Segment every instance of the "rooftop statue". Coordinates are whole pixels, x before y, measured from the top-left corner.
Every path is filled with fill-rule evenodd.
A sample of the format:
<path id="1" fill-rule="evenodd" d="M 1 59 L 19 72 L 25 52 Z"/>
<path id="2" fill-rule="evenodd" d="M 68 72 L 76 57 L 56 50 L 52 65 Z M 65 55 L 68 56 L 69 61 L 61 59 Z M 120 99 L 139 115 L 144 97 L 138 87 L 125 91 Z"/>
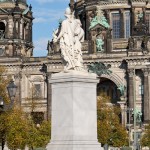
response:
<path id="1" fill-rule="evenodd" d="M 124 96 L 126 89 L 127 88 L 123 85 L 119 85 L 117 89 L 120 91 L 121 96 Z"/>
<path id="2" fill-rule="evenodd" d="M 63 21 L 62 22 L 59 30 L 56 30 L 53 34 L 53 41 L 55 44 L 58 40 L 60 44 L 61 53 L 62 59 L 63 57 L 65 68 L 64 66 L 64 71 L 72 70 L 83 71 L 83 62 L 81 48 L 81 42 L 85 41 L 84 40 L 84 32 L 82 28 L 81 27 L 81 23 L 79 19 L 75 19 L 74 14 L 75 13 L 71 12 L 70 8 L 67 8 L 65 12 L 65 17 L 67 18 Z"/>
<path id="3" fill-rule="evenodd" d="M 91 20 L 89 29 L 90 29 L 94 27 L 98 24 L 100 24 L 106 28 L 110 28 L 110 25 L 109 25 L 107 20 L 106 19 L 102 10 L 97 6 L 97 15 Z"/>
<path id="4" fill-rule="evenodd" d="M 135 111 L 134 109 L 133 114 L 135 114 L 135 118 L 137 123 L 141 123 L 142 121 L 142 113 L 139 109 L 135 108 Z"/>
<path id="5" fill-rule="evenodd" d="M 98 52 L 103 52 L 104 50 L 102 46 L 104 45 L 104 41 L 100 38 L 97 38 L 96 41 L 96 47 Z"/>
<path id="6" fill-rule="evenodd" d="M 138 18 L 138 23 L 142 18 L 143 20 L 144 14 L 143 16 L 143 12 L 138 12 L 137 16 Z"/>

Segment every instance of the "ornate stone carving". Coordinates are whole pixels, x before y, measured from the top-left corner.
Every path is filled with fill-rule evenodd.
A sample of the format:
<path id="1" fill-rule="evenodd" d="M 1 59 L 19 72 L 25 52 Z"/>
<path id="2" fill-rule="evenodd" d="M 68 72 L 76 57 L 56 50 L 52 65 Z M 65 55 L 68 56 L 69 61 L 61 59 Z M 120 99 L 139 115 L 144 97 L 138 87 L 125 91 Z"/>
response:
<path id="1" fill-rule="evenodd" d="M 133 77 L 135 73 L 135 70 L 133 69 L 128 69 L 128 73 L 129 77 Z"/>
<path id="2" fill-rule="evenodd" d="M 128 41 L 128 47 L 131 51 L 135 46 L 135 42 L 133 37 L 130 37 Z"/>
<path id="3" fill-rule="evenodd" d="M 134 27 L 134 35 L 139 36 L 144 35 L 148 35 L 149 33 L 147 24 L 144 22 L 144 17 L 143 12 L 138 12 L 137 17 L 137 22 L 135 26 Z"/>
<path id="4" fill-rule="evenodd" d="M 91 72 L 95 73 L 99 76 L 101 76 L 103 74 L 109 75 L 113 72 L 110 70 L 109 71 L 110 66 L 106 66 L 106 65 L 100 62 L 96 63 L 94 63 L 88 66 L 88 70 Z"/>
<path id="5" fill-rule="evenodd" d="M 89 29 L 90 29 L 94 27 L 98 24 L 100 24 L 106 28 L 110 28 L 110 26 L 107 21 L 104 15 L 104 13 L 97 5 L 97 14 L 91 21 Z"/>
<path id="6" fill-rule="evenodd" d="M 20 72 L 14 75 L 15 80 L 18 80 L 16 79 L 21 80 L 22 78 L 22 71 L 20 71 Z"/>
<path id="7" fill-rule="evenodd" d="M 130 50 L 135 51 L 143 51 L 141 52 L 145 55 L 149 53 L 150 49 L 150 36 L 146 35 L 144 36 L 133 36 L 129 38 L 128 43 L 128 48 L 130 52 Z"/>
<path id="8" fill-rule="evenodd" d="M 146 76 L 150 75 L 150 69 L 149 68 L 145 68 L 143 69 L 142 69 L 144 76 Z"/>

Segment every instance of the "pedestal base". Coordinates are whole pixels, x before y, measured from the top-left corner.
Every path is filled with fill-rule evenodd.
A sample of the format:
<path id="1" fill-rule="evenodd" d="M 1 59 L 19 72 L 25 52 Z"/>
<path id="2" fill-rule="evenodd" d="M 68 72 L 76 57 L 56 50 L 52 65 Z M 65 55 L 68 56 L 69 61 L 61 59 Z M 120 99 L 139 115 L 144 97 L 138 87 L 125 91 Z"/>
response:
<path id="1" fill-rule="evenodd" d="M 60 142 L 56 141 L 52 141 L 54 142 L 50 141 L 52 142 L 48 144 L 47 149 L 48 150 L 103 150 L 103 148 L 102 148 L 100 143 L 96 142 L 88 141 L 58 141 Z"/>
<path id="2" fill-rule="evenodd" d="M 75 71 L 65 73 L 60 73 L 52 75 L 50 82 L 52 85 L 52 121 L 51 140 L 47 147 L 47 150 L 99 150 L 103 149 L 97 139 L 97 120 L 96 89 L 98 81 L 95 74 L 84 73 Z"/>

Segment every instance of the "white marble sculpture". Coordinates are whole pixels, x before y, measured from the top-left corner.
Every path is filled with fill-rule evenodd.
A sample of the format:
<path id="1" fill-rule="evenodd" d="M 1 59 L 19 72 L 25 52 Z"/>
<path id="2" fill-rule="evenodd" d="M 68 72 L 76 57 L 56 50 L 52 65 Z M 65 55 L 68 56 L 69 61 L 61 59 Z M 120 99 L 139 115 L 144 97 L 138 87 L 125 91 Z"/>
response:
<path id="1" fill-rule="evenodd" d="M 81 27 L 81 23 L 79 19 L 75 19 L 74 15 L 75 14 L 71 12 L 70 8 L 67 8 L 65 12 L 65 16 L 66 18 L 62 23 L 60 28 L 60 32 L 59 34 L 57 29 L 53 35 L 53 41 L 54 43 L 58 41 L 60 41 L 60 45 L 61 53 L 62 59 L 63 57 L 65 68 L 64 66 L 64 71 L 72 70 L 83 71 L 83 62 L 81 48 L 81 42 L 85 41 L 84 40 L 84 32 L 82 28 Z M 57 35 L 58 34 L 58 37 Z"/>

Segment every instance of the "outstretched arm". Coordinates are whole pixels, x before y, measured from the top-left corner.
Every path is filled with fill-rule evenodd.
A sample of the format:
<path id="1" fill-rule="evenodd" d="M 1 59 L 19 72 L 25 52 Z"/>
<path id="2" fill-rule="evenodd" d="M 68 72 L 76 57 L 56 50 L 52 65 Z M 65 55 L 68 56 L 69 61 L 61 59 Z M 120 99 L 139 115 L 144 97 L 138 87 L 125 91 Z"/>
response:
<path id="1" fill-rule="evenodd" d="M 59 34 L 55 40 L 56 43 L 63 35 L 65 31 L 64 28 L 64 23 L 62 21 L 61 30 Z"/>

